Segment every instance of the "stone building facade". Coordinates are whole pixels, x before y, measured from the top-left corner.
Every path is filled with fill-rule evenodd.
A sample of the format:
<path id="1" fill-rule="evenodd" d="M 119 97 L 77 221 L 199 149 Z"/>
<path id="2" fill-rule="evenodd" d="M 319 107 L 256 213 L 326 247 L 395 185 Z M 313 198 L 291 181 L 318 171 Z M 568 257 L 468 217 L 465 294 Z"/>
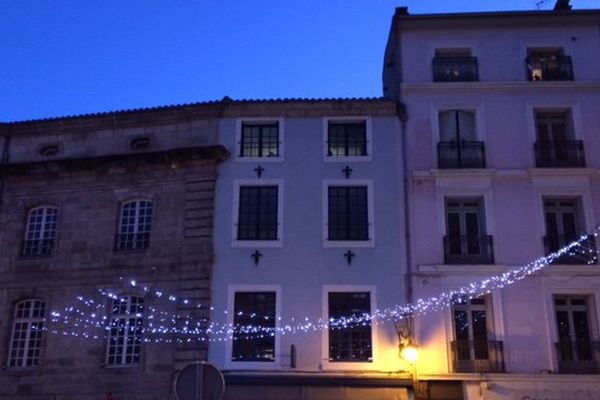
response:
<path id="1" fill-rule="evenodd" d="M 219 110 L 209 104 L 190 111 L 181 108 L 117 113 L 29 122 L 3 124 L 0 131 L 2 154 L 0 193 L 0 326 L 0 399 L 166 399 L 172 396 L 175 372 L 188 362 L 207 358 L 207 344 L 203 341 L 160 343 L 147 331 L 140 334 L 138 320 L 145 324 L 153 309 L 196 318 L 208 317 L 208 311 L 166 301 L 152 294 L 157 289 L 188 299 L 192 303 L 210 304 L 210 279 L 213 259 L 212 242 L 212 219 L 217 164 L 227 157 L 226 151 L 215 143 L 217 126 L 212 118 Z M 129 326 L 113 332 L 87 325 L 84 320 L 103 317 Z M 115 294 L 119 302 L 98 293 L 106 289 Z M 90 299 L 96 301 L 96 307 L 83 304 Z M 135 288 L 127 279 L 138 279 Z"/>

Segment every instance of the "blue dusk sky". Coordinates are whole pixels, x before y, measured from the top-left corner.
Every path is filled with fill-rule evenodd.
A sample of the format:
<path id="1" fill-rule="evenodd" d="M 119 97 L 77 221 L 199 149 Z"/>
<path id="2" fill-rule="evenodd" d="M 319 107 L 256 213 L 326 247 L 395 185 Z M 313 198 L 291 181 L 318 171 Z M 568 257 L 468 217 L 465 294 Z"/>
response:
<path id="1" fill-rule="evenodd" d="M 476 11 L 535 10 L 537 0 L 294 0 L 119 0 L 56 0 L 0 0 L 0 121 L 4 122 L 221 99 L 225 94 L 235 99 L 297 97 L 372 97 L 382 95 L 381 74 L 383 54 L 392 15 L 397 6 L 408 6 L 410 14 Z M 599 8 L 600 0 L 571 0 L 575 9 Z M 540 10 L 552 9 L 555 0 L 541 3 Z"/>

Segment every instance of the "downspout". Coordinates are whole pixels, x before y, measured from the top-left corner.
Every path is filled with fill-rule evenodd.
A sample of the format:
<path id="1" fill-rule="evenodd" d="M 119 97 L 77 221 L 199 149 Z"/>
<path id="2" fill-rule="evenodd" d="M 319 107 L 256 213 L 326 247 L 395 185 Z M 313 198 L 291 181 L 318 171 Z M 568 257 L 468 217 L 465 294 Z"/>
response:
<path id="1" fill-rule="evenodd" d="M 406 261 L 405 298 L 406 304 L 411 304 L 413 300 L 412 263 L 410 219 L 410 205 L 409 187 L 410 180 L 407 157 L 407 133 L 406 124 L 408 120 L 408 116 L 406 112 L 405 104 L 399 103 L 399 117 L 401 124 L 401 161 L 403 178 L 402 187 L 403 192 L 404 226 L 404 235 L 405 243 Z"/>

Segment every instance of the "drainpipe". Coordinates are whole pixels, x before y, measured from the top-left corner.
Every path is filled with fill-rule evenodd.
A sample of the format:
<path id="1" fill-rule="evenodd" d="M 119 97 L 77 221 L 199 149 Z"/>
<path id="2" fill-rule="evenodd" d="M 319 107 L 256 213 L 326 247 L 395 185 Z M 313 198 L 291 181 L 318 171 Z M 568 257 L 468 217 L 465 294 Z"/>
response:
<path id="1" fill-rule="evenodd" d="M 412 259 L 410 233 L 410 199 L 409 192 L 410 180 L 407 157 L 407 133 L 406 124 L 408 120 L 408 116 L 406 112 L 406 108 L 404 104 L 398 103 L 399 117 L 401 124 L 401 161 L 403 177 L 402 188 L 403 192 L 404 224 L 404 230 L 406 261 L 405 300 L 407 304 L 412 303 L 413 299 L 412 264 Z"/>

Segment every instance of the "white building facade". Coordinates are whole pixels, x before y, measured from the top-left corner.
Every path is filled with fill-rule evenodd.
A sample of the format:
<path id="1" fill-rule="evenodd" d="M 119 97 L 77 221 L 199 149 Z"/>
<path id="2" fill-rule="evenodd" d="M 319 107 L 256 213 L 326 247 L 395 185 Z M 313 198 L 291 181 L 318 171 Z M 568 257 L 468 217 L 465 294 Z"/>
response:
<path id="1" fill-rule="evenodd" d="M 554 11 L 419 15 L 409 15 L 405 8 L 397 8 L 390 33 L 384 69 L 384 89 L 386 96 L 401 100 L 405 105 L 410 234 L 410 269 L 413 279 L 412 300 L 429 298 L 523 265 L 560 248 L 596 227 L 600 218 L 599 139 L 600 71 L 599 10 L 573 10 L 561 1 Z M 600 399 L 600 275 L 593 241 L 588 241 L 585 255 L 566 256 L 531 277 L 478 298 L 456 298 L 452 307 L 424 315 L 415 320 L 414 338 L 421 349 L 415 369 L 416 397 L 427 399 L 531 400 L 536 399 Z"/>
<path id="2" fill-rule="evenodd" d="M 408 398 L 409 376 L 398 356 L 397 334 L 393 323 L 377 324 L 368 323 L 342 329 L 309 326 L 332 318 L 373 313 L 404 301 L 404 246 L 397 242 L 403 231 L 403 214 L 398 202 L 402 195 L 398 173 L 400 169 L 400 122 L 394 100 L 355 100 L 259 101 L 232 105 L 220 121 L 219 142 L 232 154 L 220 169 L 216 189 L 215 229 L 214 238 L 215 259 L 212 280 L 212 323 L 272 329 L 265 335 L 236 333 L 224 340 L 211 343 L 208 360 L 224 372 L 227 388 L 225 398 L 380 398 L 384 396 L 401 399 Z M 290 333 L 287 327 L 306 326 L 309 332 Z"/>

